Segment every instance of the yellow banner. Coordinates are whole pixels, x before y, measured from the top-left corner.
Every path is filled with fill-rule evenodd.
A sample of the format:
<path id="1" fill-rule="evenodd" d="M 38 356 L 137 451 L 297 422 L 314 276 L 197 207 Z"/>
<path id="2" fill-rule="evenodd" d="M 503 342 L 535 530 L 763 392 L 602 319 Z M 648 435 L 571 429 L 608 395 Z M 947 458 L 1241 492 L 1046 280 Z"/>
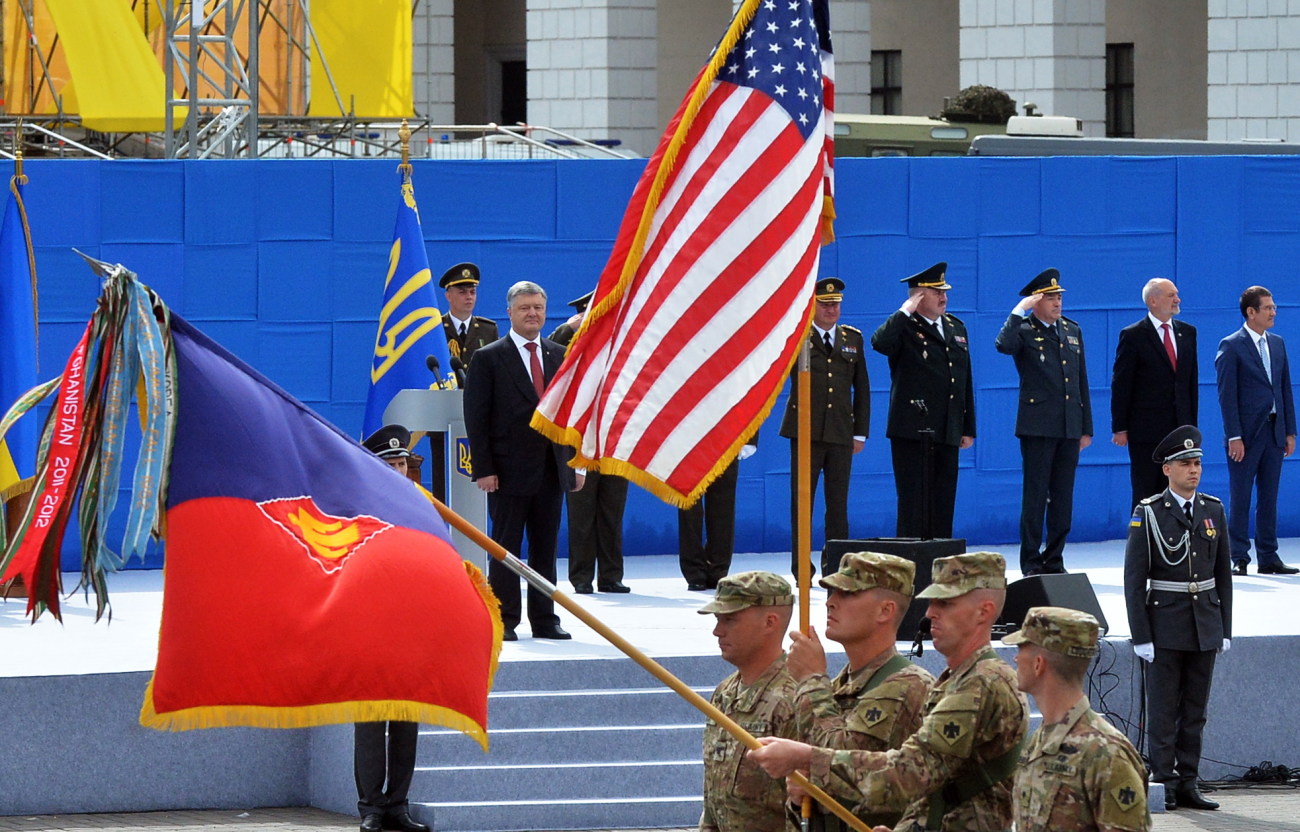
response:
<path id="1" fill-rule="evenodd" d="M 400 118 L 413 116 L 411 4 L 408 0 L 368 0 L 364 4 L 352 0 L 313 0 L 310 11 L 312 26 L 319 43 L 319 50 L 312 53 L 312 78 L 309 114 L 318 117 L 331 117 L 352 114 L 364 118 Z"/>

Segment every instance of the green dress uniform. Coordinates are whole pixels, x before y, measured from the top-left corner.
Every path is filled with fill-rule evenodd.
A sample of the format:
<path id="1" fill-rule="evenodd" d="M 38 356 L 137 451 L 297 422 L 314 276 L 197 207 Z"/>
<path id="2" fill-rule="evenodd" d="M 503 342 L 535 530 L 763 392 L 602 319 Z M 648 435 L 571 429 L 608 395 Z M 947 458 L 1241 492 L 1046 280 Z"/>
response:
<path id="1" fill-rule="evenodd" d="M 476 315 L 472 316 L 463 335 L 457 332 L 456 323 L 448 313 L 443 318 L 443 327 L 451 355 L 459 358 L 467 371 L 474 353 L 478 349 L 497 340 L 499 336 L 496 322 L 488 318 Z"/>
<path id="2" fill-rule="evenodd" d="M 815 493 L 819 478 L 824 472 L 825 540 L 849 539 L 848 506 L 849 481 L 855 436 L 869 436 L 870 396 L 864 338 L 859 329 L 838 323 L 829 335 L 830 342 L 814 327 L 808 338 L 811 357 L 810 378 L 811 469 L 810 488 Z M 798 513 L 796 478 L 800 463 L 797 453 L 798 413 L 793 373 L 791 391 L 779 435 L 791 439 L 791 512 L 792 554 L 797 548 L 796 532 Z"/>
<path id="3" fill-rule="evenodd" d="M 1086 695 L 1068 711 L 1062 722 L 1040 726 L 1023 752 L 1015 778 L 1014 815 L 1016 832 L 1146 832 L 1152 828 L 1147 804 L 1145 766 L 1127 738 L 1091 708 Z"/>

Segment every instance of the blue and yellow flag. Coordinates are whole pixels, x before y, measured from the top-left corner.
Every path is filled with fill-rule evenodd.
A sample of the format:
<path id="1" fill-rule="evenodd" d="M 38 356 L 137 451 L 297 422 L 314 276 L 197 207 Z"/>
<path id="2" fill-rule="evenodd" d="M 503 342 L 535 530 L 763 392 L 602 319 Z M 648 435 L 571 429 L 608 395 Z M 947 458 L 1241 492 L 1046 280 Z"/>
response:
<path id="1" fill-rule="evenodd" d="M 369 435 L 384 425 L 383 412 L 399 390 L 437 386 L 455 388 L 456 383 L 422 234 L 409 166 L 403 166 L 394 238 L 390 254 L 370 376 L 370 385 L 363 425 L 362 435 Z M 431 374 L 431 357 L 437 360 L 438 375 Z"/>
<path id="2" fill-rule="evenodd" d="M 0 351 L 0 417 L 20 397 L 37 384 L 36 310 L 35 279 L 24 222 L 21 191 L 24 178 L 20 174 L 13 176 L 0 230 L 0 331 L 3 335 L 4 347 Z M 31 488 L 38 438 L 38 421 L 30 417 L 17 421 L 0 440 L 0 502 Z"/>

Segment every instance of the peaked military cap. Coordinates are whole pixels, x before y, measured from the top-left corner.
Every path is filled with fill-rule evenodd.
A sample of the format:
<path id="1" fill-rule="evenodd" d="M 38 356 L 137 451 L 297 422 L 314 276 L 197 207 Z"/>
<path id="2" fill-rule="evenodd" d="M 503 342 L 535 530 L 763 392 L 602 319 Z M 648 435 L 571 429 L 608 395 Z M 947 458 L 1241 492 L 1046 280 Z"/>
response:
<path id="1" fill-rule="evenodd" d="M 932 566 L 932 583 L 918 594 L 917 598 L 952 598 L 962 596 L 978 588 L 1006 589 L 1005 561 L 1001 555 L 993 552 L 975 552 L 935 559 Z"/>
<path id="2" fill-rule="evenodd" d="M 1203 456 L 1202 444 L 1202 434 L 1195 426 L 1185 425 L 1177 428 L 1167 435 L 1157 446 L 1153 454 L 1153 461 L 1157 463 L 1167 463 L 1183 459 L 1199 458 Z"/>
<path id="3" fill-rule="evenodd" d="M 460 285 L 477 285 L 480 281 L 480 271 L 478 266 L 469 262 L 464 262 L 455 265 L 446 271 L 439 280 L 439 286 L 444 289 Z"/>
<path id="4" fill-rule="evenodd" d="M 753 606 L 790 606 L 795 602 L 791 585 L 784 579 L 774 573 L 763 571 L 747 571 L 719 579 L 714 599 L 696 612 L 701 614 L 720 613 L 734 613 Z"/>
<path id="5" fill-rule="evenodd" d="M 816 301 L 831 302 L 838 302 L 842 301 L 845 283 L 837 277 L 827 277 L 819 279 L 816 285 L 815 295 Z"/>
<path id="6" fill-rule="evenodd" d="M 362 441 L 364 447 L 382 459 L 386 459 L 410 456 L 409 446 L 411 437 L 409 430 L 401 425 L 394 424 L 384 426 Z"/>
<path id="7" fill-rule="evenodd" d="M 918 273 L 900 280 L 911 288 L 932 288 L 938 290 L 948 290 L 952 288 L 946 281 L 947 262 L 940 262 Z"/>
<path id="8" fill-rule="evenodd" d="M 837 572 L 820 580 L 819 585 L 827 589 L 837 589 L 848 592 L 857 592 L 879 587 L 911 597 L 914 589 L 915 565 L 912 561 L 893 555 L 870 552 L 857 552 L 844 555 Z"/>
<path id="9" fill-rule="evenodd" d="M 1092 658 L 1098 654 L 1099 622 L 1092 615 L 1076 610 L 1059 607 L 1042 606 L 1030 608 L 1020 629 L 1004 637 L 1001 642 L 1008 645 L 1031 643 L 1043 648 L 1069 657 Z"/>
<path id="10" fill-rule="evenodd" d="M 593 290 L 575 299 L 568 302 L 568 304 L 576 309 L 579 313 L 584 312 L 587 308 L 594 295 L 594 290 Z"/>
<path id="11" fill-rule="evenodd" d="M 1060 284 L 1060 272 L 1054 268 L 1047 268 L 1020 290 L 1020 296 L 1028 297 L 1033 295 L 1062 293 L 1066 290 Z"/>

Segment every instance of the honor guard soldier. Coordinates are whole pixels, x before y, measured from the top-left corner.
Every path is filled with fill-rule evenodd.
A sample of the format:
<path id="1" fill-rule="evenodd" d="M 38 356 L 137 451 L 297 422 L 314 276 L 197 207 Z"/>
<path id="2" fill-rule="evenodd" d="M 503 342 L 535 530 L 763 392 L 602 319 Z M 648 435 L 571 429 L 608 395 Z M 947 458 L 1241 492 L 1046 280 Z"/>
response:
<path id="1" fill-rule="evenodd" d="M 721 578 L 714 599 L 697 612 L 716 615 L 715 635 L 723 658 L 738 670 L 723 680 L 712 695 L 711 703 L 752 735 L 794 736 L 794 681 L 787 671 L 782 643 L 792 615 L 794 598 L 790 583 L 770 572 L 752 571 Z M 785 782 L 769 777 L 747 757 L 745 746 L 712 720 L 707 721 L 703 736 L 704 777 L 703 810 L 699 825 L 700 832 L 785 832 Z"/>
<path id="2" fill-rule="evenodd" d="M 814 317 L 809 335 L 811 404 L 810 411 L 811 432 L 810 487 L 815 494 L 819 477 L 824 474 L 825 519 L 824 530 L 826 540 L 849 539 L 849 528 L 847 507 L 852 456 L 861 451 L 869 434 L 870 394 L 863 334 L 854 327 L 838 324 L 845 285 L 839 278 L 821 278 L 816 285 Z M 799 467 L 797 395 L 793 384 L 779 435 L 791 439 L 791 501 L 792 571 L 797 573 L 798 490 L 796 484 Z"/>
<path id="3" fill-rule="evenodd" d="M 1146 798 L 1146 772 L 1142 760 L 1125 735 L 1092 710 L 1082 687 L 1090 664 L 1098 652 L 1099 623 L 1091 614 L 1059 607 L 1036 607 L 1029 609 L 1021 629 L 1001 639 L 1005 644 L 1019 647 L 1015 660 L 1020 690 L 1033 696 L 1043 720 L 1023 753 L 1015 777 L 1013 806 L 1016 832 L 1146 832 L 1152 828 Z"/>
<path id="4" fill-rule="evenodd" d="M 890 441 L 898 504 L 896 533 L 898 537 L 951 538 L 958 473 L 958 450 L 972 446 L 975 436 L 975 414 L 969 345 L 964 322 L 946 312 L 948 291 L 953 287 L 946 281 L 946 263 L 942 262 L 902 280 L 909 288 L 908 299 L 872 334 L 872 349 L 888 357 L 891 376 L 890 402 L 886 434 Z"/>
<path id="5" fill-rule="evenodd" d="M 477 298 L 477 288 L 480 281 L 480 271 L 477 265 L 464 261 L 447 270 L 439 280 L 439 286 L 444 289 L 448 305 L 448 314 L 443 317 L 443 327 L 446 335 L 451 356 L 460 360 L 465 370 L 469 367 L 474 352 L 481 347 L 498 339 L 497 324 L 491 319 L 473 314 Z"/>
<path id="6" fill-rule="evenodd" d="M 1230 648 L 1232 596 L 1230 547 L 1224 509 L 1220 500 L 1197 490 L 1202 470 L 1201 432 L 1191 425 L 1176 428 L 1158 445 L 1153 458 L 1161 462 L 1169 485 L 1165 491 L 1140 501 L 1131 519 L 1125 555 L 1125 598 L 1134 651 L 1146 664 L 1148 746 L 1152 780 L 1166 784 L 1166 808 L 1216 809 L 1219 805 L 1200 794 L 1198 782 L 1202 737 L 1216 654 Z"/>
<path id="7" fill-rule="evenodd" d="M 575 309 L 574 314 L 552 332 L 549 338 L 567 348 L 578 330 L 586 313 L 590 302 L 594 295 L 594 290 L 568 302 L 568 305 Z"/>
<path id="8" fill-rule="evenodd" d="M 833 679 L 828 678 L 826 655 L 815 633 L 793 632 L 787 667 L 799 684 L 796 693 L 797 736 L 801 741 L 820 747 L 880 751 L 898 748 L 920 727 L 926 697 L 934 680 L 931 674 L 896 652 L 897 629 L 910 606 L 914 588 L 915 564 L 907 559 L 887 554 L 861 552 L 845 554 L 838 571 L 818 582 L 828 591 L 826 638 L 844 645 L 848 662 Z M 843 799 L 849 809 L 867 824 L 895 825 L 902 811 L 878 812 L 866 805 L 857 805 L 855 784 L 834 777 L 825 789 L 833 796 Z M 841 820 L 814 803 L 811 830 L 837 832 L 847 828 Z"/>
<path id="9" fill-rule="evenodd" d="M 936 650 L 943 654 L 948 665 L 929 691 L 920 728 L 897 749 L 883 752 L 819 748 L 783 739 L 759 738 L 764 747 L 750 752 L 749 757 L 775 778 L 796 770 L 807 771 L 810 782 L 823 788 L 838 779 L 855 786 L 859 801 L 876 811 L 901 810 L 904 818 L 893 828 L 899 832 L 968 832 L 1009 829 L 1012 821 L 1011 792 L 1012 776 L 1020 756 L 1029 721 L 1027 705 L 1017 686 L 1015 671 L 995 654 L 990 646 L 991 628 L 1000 615 L 1006 596 L 1005 564 L 1001 554 L 977 552 L 936 559 L 932 568 L 933 583 L 917 596 L 931 600 L 927 613 Z"/>
<path id="10" fill-rule="evenodd" d="M 1077 323 L 1061 314 L 1063 291 L 1057 269 L 1044 270 L 1019 292 L 1023 299 L 1014 309 L 994 341 L 998 351 L 1013 357 L 1019 376 L 1019 404 L 1015 433 L 1020 441 L 1022 460 L 1022 506 L 1020 522 L 1020 569 L 1024 576 L 1065 572 L 1063 552 L 1072 521 L 1072 505 L 1075 475 L 1080 451 L 1091 443 L 1093 425 L 1082 333 Z"/>

